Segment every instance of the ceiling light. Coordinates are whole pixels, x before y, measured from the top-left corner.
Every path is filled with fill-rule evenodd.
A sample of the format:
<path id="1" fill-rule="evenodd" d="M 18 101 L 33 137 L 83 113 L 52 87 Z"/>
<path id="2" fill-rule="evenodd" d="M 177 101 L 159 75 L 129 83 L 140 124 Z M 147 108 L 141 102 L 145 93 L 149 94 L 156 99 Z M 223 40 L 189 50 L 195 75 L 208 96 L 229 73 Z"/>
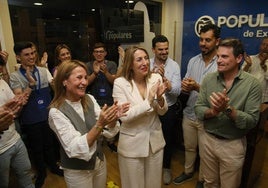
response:
<path id="1" fill-rule="evenodd" d="M 134 1 L 132 0 L 127 0 L 129 1 L 125 1 L 125 3 L 134 3 Z"/>
<path id="2" fill-rule="evenodd" d="M 36 3 L 33 4 L 37 6 L 42 6 L 44 4 L 40 2 L 36 2 Z"/>

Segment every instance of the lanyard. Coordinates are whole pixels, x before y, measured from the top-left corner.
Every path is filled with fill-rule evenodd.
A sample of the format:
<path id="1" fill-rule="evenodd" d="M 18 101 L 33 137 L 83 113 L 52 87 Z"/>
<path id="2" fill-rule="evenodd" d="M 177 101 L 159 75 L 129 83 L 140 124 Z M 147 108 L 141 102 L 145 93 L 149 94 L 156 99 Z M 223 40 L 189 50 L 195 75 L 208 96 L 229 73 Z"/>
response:
<path id="1" fill-rule="evenodd" d="M 37 73 L 38 79 L 37 78 L 38 84 L 38 89 L 36 85 L 35 86 L 35 90 L 40 90 L 41 86 L 41 82 L 40 75 L 39 71 L 35 65 L 32 73 L 33 78 L 36 80 L 35 71 Z M 25 80 L 28 80 L 26 76 L 26 70 L 21 66 L 19 70 L 20 70 L 21 74 L 27 79 Z"/>

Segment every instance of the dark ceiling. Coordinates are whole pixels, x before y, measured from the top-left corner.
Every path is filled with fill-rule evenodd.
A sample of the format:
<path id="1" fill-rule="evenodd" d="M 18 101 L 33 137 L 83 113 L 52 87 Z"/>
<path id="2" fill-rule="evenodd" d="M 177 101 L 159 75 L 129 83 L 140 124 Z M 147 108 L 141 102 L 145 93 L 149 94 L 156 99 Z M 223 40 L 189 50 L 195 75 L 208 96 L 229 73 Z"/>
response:
<path id="1" fill-rule="evenodd" d="M 162 3 L 156 1 L 146 0 L 134 0 L 134 3 L 126 3 L 125 0 L 8 0 L 9 10 L 11 19 L 14 41 L 28 40 L 35 42 L 38 46 L 40 52 L 47 51 L 49 54 L 50 61 L 53 61 L 54 50 L 57 44 L 64 43 L 70 46 L 72 50 L 73 56 L 84 61 L 88 60 L 88 54 L 90 54 L 91 48 L 95 42 L 103 40 L 103 26 L 104 12 L 106 13 L 110 11 L 110 9 L 133 9 L 136 2 L 140 1 L 144 2 L 147 7 L 150 19 L 154 25 L 154 32 L 160 34 L 161 22 L 161 17 Z M 117 53 L 117 43 L 110 47 Z M 35 6 L 33 2 L 39 2 L 43 3 L 43 6 Z M 95 8 L 95 12 L 91 10 Z"/>
<path id="2" fill-rule="evenodd" d="M 92 9 L 92 8 L 96 9 L 104 7 L 124 8 L 128 8 L 127 7 L 132 5 L 132 9 L 135 3 L 129 4 L 127 4 L 125 0 L 8 0 L 9 5 L 25 7 L 37 7 L 32 3 L 39 2 L 43 3 L 43 7 L 47 8 L 48 9 L 56 9 L 54 8 L 61 9 L 74 9 L 85 10 Z M 146 0 L 142 2 L 151 2 L 153 1 Z M 138 2 L 140 0 L 134 0 L 134 2 Z"/>
<path id="3" fill-rule="evenodd" d="M 11 19 L 16 19 L 17 15 L 17 10 L 22 8 L 28 9 L 31 15 L 31 19 L 39 18 L 50 19 L 59 19 L 57 18 L 66 19 L 70 19 L 74 20 L 79 19 L 84 16 L 88 16 L 91 15 L 95 16 L 99 16 L 100 9 L 110 8 L 129 9 L 133 9 L 136 2 L 141 1 L 145 3 L 149 10 L 152 4 L 153 9 L 159 5 L 155 6 L 157 2 L 149 0 L 134 0 L 134 3 L 126 3 L 126 0 L 8 0 L 9 8 L 10 9 Z M 35 2 L 39 2 L 43 3 L 43 6 L 38 6 L 34 5 Z M 93 8 L 96 11 L 92 11 Z M 154 12 L 152 10 L 148 12 Z"/>

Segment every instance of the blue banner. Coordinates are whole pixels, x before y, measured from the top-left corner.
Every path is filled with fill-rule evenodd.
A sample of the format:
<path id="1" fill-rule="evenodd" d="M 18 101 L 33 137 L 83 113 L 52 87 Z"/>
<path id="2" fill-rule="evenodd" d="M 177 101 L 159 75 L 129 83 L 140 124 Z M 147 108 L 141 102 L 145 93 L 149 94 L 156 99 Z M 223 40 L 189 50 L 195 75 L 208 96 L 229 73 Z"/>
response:
<path id="1" fill-rule="evenodd" d="M 202 25 L 210 22 L 218 25 L 221 29 L 221 38 L 233 37 L 241 39 L 244 45 L 246 52 L 250 55 L 257 54 L 262 37 L 268 37 L 268 1 L 254 0 L 256 1 L 240 0 L 235 1 L 231 0 L 213 0 L 215 1 L 207 0 L 200 1 L 198 0 L 186 0 L 184 3 L 184 12 L 183 35 L 182 58 L 181 67 L 182 73 L 182 77 L 185 75 L 189 59 L 194 56 L 200 53 L 199 46 L 199 32 Z"/>

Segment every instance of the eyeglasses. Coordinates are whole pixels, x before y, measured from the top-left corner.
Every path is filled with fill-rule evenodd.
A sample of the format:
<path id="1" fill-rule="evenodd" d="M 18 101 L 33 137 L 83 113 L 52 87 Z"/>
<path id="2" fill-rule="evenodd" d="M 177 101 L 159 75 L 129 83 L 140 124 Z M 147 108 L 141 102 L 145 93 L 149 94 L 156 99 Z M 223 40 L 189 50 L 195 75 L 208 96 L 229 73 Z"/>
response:
<path id="1" fill-rule="evenodd" d="M 105 52 L 104 50 L 98 50 L 100 51 L 97 50 L 92 51 L 95 53 L 101 53 L 101 54 Z"/>

